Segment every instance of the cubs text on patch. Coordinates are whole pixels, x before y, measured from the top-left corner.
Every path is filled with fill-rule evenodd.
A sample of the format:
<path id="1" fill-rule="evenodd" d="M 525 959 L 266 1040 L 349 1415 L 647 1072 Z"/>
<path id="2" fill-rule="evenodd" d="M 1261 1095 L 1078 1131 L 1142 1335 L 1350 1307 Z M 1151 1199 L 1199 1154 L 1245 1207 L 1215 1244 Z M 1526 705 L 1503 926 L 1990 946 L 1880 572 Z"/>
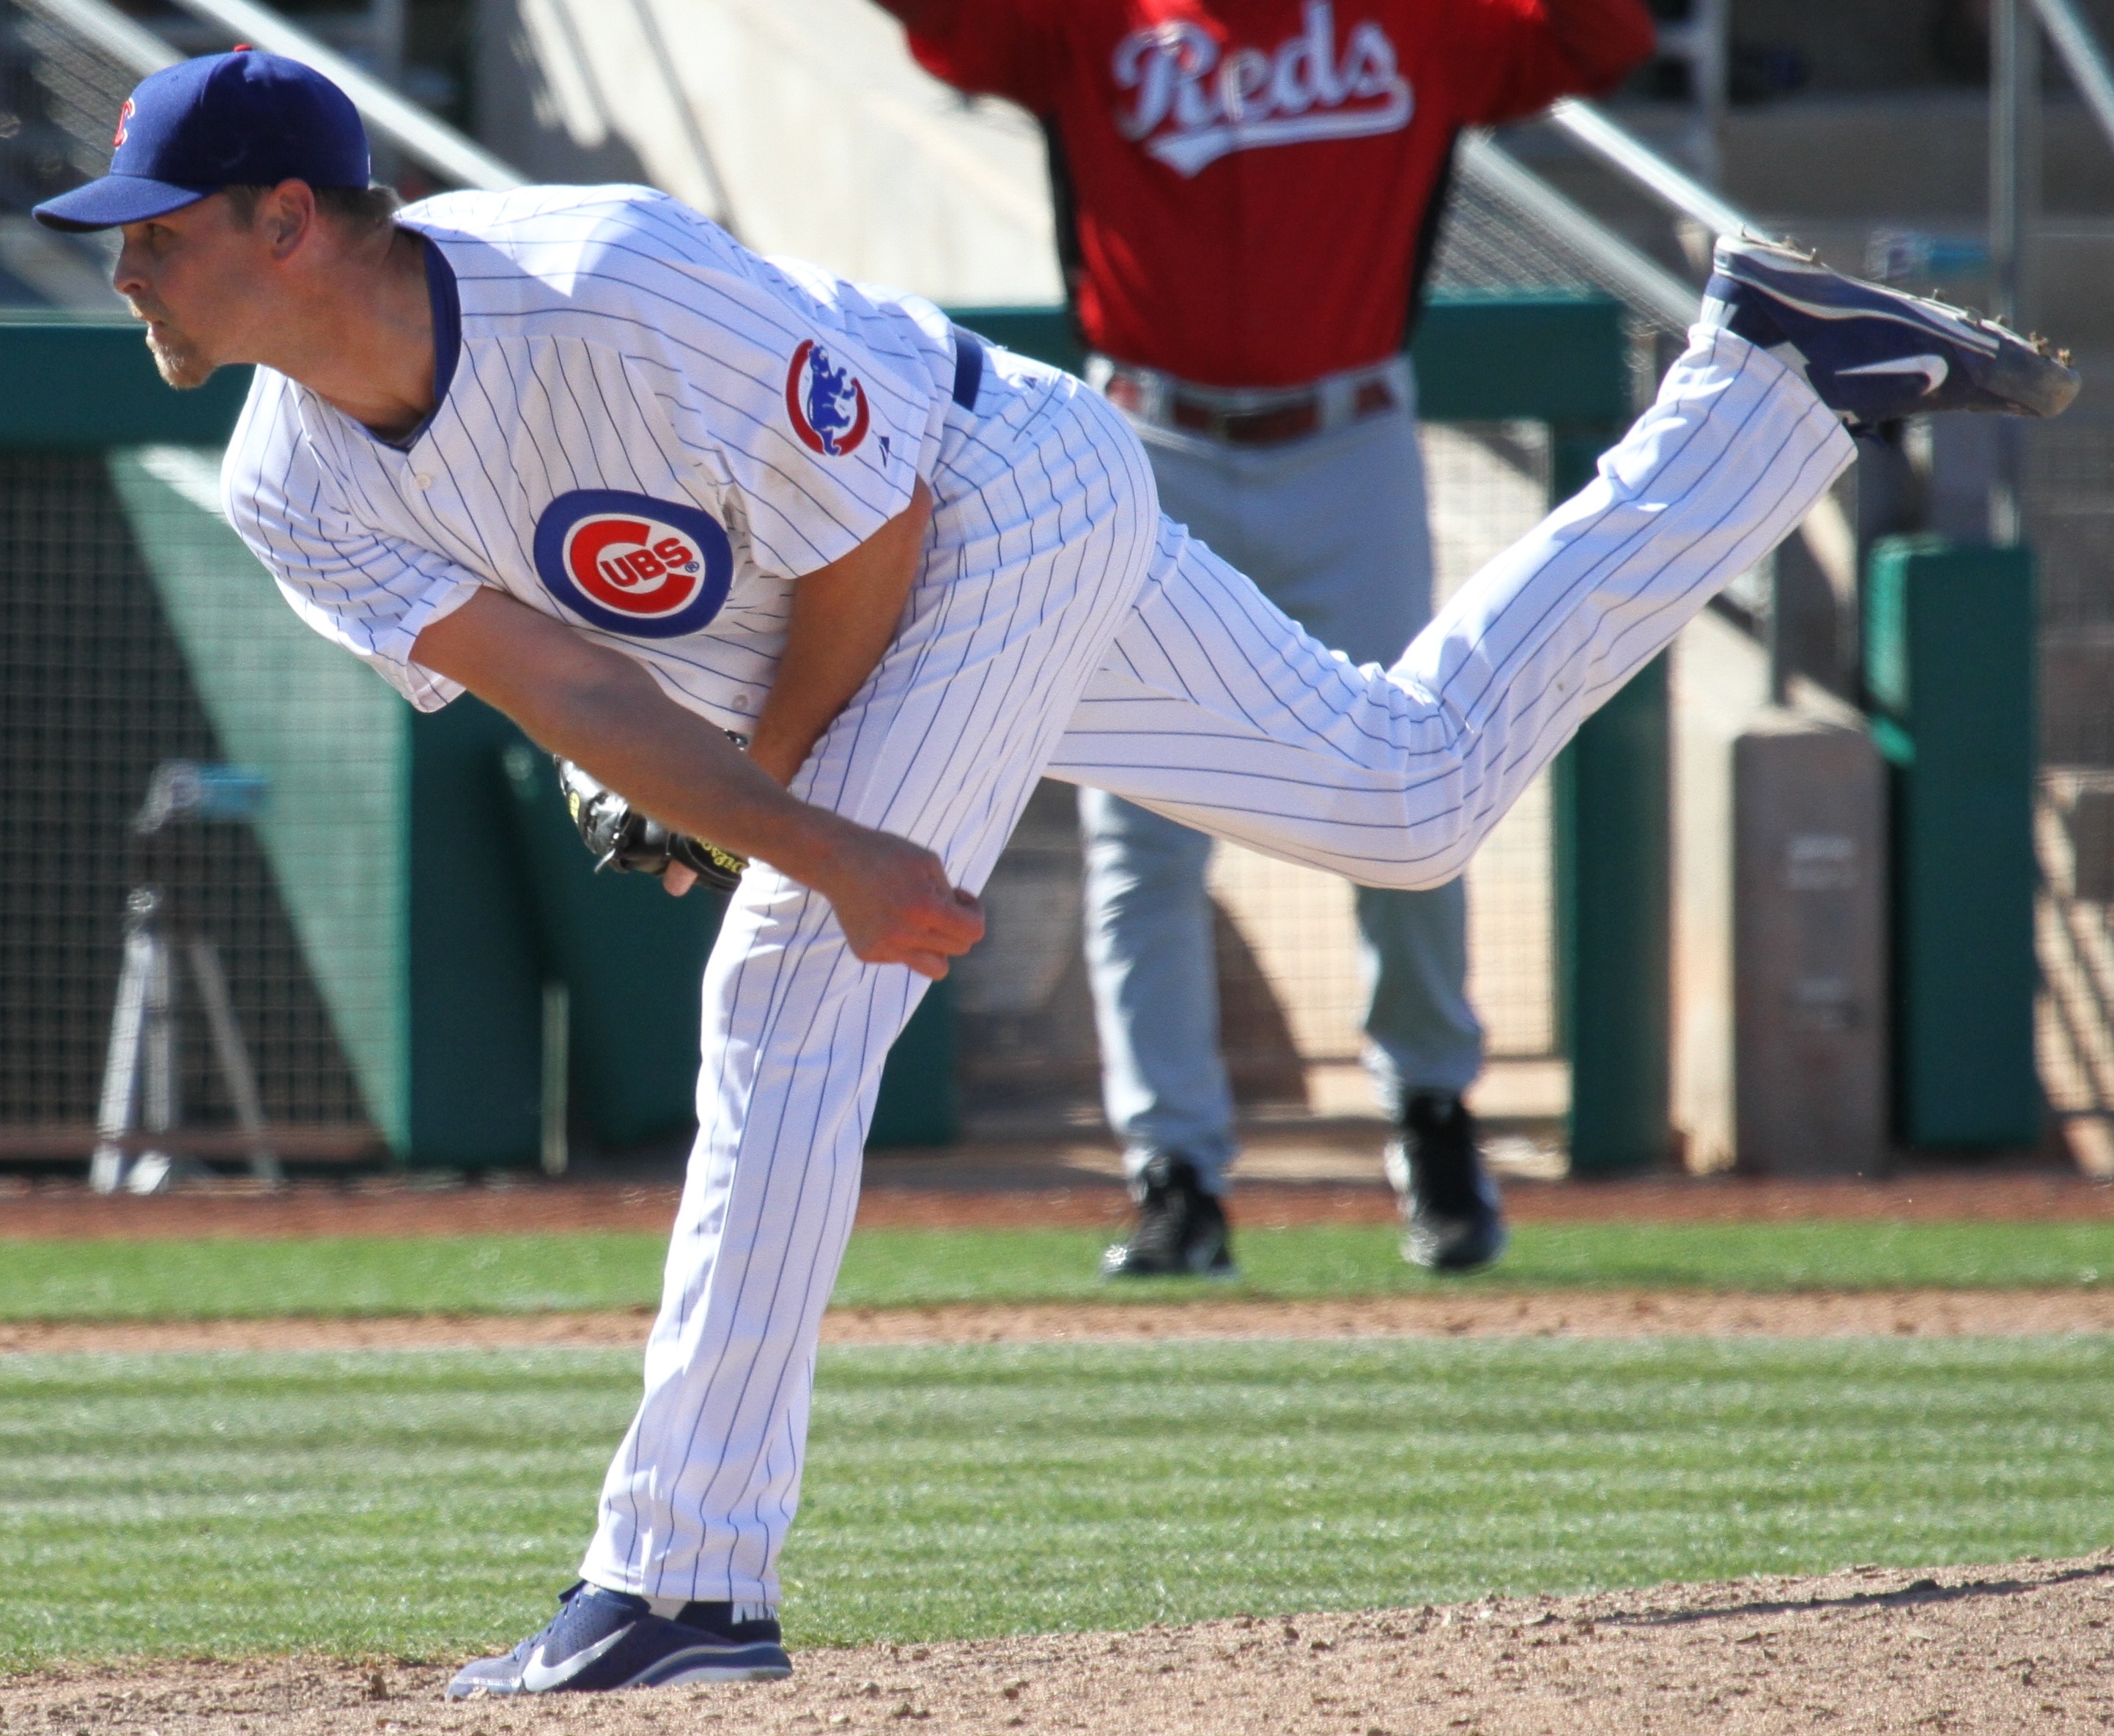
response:
<path id="1" fill-rule="evenodd" d="M 725 601 L 731 578 L 732 550 L 725 530 L 712 516 L 694 507 L 615 490 L 572 490 L 552 501 L 538 521 L 533 547 L 538 576 L 555 599 L 580 618 L 616 633 L 652 638 L 678 637 L 697 630 L 712 620 Z"/>

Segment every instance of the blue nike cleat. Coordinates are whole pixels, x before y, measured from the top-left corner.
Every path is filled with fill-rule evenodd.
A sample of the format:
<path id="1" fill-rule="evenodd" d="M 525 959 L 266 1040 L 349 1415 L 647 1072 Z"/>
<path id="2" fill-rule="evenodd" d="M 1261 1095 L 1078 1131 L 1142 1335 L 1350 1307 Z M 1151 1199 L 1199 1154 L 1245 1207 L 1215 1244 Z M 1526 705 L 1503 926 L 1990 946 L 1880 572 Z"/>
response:
<path id="1" fill-rule="evenodd" d="M 1719 239 L 1704 305 L 1703 322 L 1731 330 L 1803 373 L 1819 396 L 1855 433 L 1908 415 L 1956 410 L 1992 412 L 2046 418 L 2060 415 L 2075 398 L 2082 382 L 2064 353 L 1962 309 L 1847 277 L 1789 248 L 1748 237 Z"/>
<path id="2" fill-rule="evenodd" d="M 562 1692 L 597 1692 L 699 1683 L 780 1679 L 792 1674 L 776 1619 L 734 1620 L 734 1606 L 726 1603 L 690 1602 L 671 1618 L 655 1615 L 643 1597 L 612 1592 L 581 1582 L 561 1595 L 559 1612 L 544 1628 L 506 1655 L 469 1664 L 450 1682 L 446 1695 L 451 1699 Z"/>

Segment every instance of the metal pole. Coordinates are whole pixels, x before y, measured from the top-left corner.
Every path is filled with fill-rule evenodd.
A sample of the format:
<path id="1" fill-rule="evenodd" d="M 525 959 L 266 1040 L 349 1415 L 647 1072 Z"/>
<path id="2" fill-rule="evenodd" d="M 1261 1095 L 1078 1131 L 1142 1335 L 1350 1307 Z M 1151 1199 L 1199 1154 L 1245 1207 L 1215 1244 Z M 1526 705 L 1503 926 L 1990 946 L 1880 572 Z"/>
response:
<path id="1" fill-rule="evenodd" d="M 176 1161 L 153 1135 L 166 1135 L 177 1125 L 181 1111 L 176 1019 L 177 983 L 167 940 L 160 925 L 157 909 L 150 905 L 142 928 L 147 958 L 141 1039 L 140 1123 L 151 1143 L 128 1166 L 124 1183 L 127 1191 L 139 1194 L 161 1191 L 171 1180 Z"/>
<path id="2" fill-rule="evenodd" d="M 1722 129 L 1727 84 L 1727 0 L 1691 0 L 1685 20 L 1661 21 L 1657 30 L 1659 54 L 1685 63 L 1690 80 L 1692 118 L 1680 149 L 1693 172 L 1705 183 L 1714 186 L 1720 178 Z"/>
<path id="3" fill-rule="evenodd" d="M 551 1176 L 563 1175 L 569 1166 L 569 1082 L 570 990 L 566 983 L 554 981 L 545 983 L 542 993 L 542 1068 L 540 1124 L 540 1161 L 543 1173 Z"/>
<path id="4" fill-rule="evenodd" d="M 375 76 L 393 89 L 401 89 L 407 9 L 405 0 L 370 0 L 368 12 L 368 35 Z"/>
<path id="5" fill-rule="evenodd" d="M 407 10 L 405 0 L 369 0 L 368 9 L 368 50 L 370 69 L 379 81 L 391 90 L 401 93 L 403 86 L 404 53 Z M 400 153 L 394 144 L 386 139 L 372 149 L 373 177 L 383 184 L 396 186 L 401 176 Z"/>
<path id="6" fill-rule="evenodd" d="M 2039 28 L 2029 0 L 1991 0 L 1992 63 L 1989 215 L 1994 314 L 2018 331 L 2030 330 L 2034 315 L 2033 231 L 2040 183 Z M 1992 538 L 2000 546 L 2015 546 L 2022 540 L 2024 442 L 2016 424 L 2000 430 L 1997 477 L 1992 495 Z"/>
<path id="7" fill-rule="evenodd" d="M 1769 703 L 1780 708 L 1790 705 L 1796 653 L 1790 617 L 1791 589 L 1778 554 L 1767 557 L 1767 617 L 1764 625 L 1769 667 Z"/>
<path id="8" fill-rule="evenodd" d="M 1723 131 L 1728 84 L 1729 6 L 1727 0 L 1695 0 L 1691 7 L 1687 52 L 1695 116 L 1691 157 L 1700 178 L 1714 189 L 1722 181 Z"/>
<path id="9" fill-rule="evenodd" d="M 1706 181 L 1714 188 L 1721 183 L 1725 122 L 1729 96 L 1730 0 L 1698 0 L 1694 10 L 1699 40 L 1692 77 L 1696 80 L 1700 123 L 1704 132 L 1702 166 Z"/>
<path id="10" fill-rule="evenodd" d="M 652 0 L 632 0 L 632 6 L 666 96 L 676 116 L 710 210 L 707 213 L 730 233 L 738 233 L 730 196 L 692 102 L 682 84 L 673 53 L 670 51 Z"/>
<path id="11" fill-rule="evenodd" d="M 156 895 L 143 888 L 134 892 L 128 901 L 121 964 L 98 1115 L 98 1143 L 91 1158 L 90 1182 L 94 1191 L 108 1194 L 123 1184 L 130 1161 L 123 1143 L 132 1129 L 138 1102 L 148 986 L 154 955 L 149 929 Z"/>

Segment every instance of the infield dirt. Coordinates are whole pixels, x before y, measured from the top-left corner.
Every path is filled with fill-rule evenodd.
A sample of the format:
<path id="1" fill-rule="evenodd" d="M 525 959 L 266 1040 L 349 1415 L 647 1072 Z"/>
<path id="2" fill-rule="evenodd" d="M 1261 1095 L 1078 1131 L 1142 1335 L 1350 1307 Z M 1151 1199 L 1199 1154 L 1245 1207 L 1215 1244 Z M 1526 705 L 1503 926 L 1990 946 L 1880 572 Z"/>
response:
<path id="1" fill-rule="evenodd" d="M 310 1180 L 279 1189 L 230 1179 L 145 1198 L 94 1195 L 78 1181 L 33 1183 L 0 1175 L 0 1237 L 62 1239 L 458 1236 L 603 1230 L 666 1233 L 676 1213 L 680 1170 L 673 1166 L 629 1181 L 588 1174 L 556 1180 L 498 1175 L 474 1187 L 414 1174 Z M 1506 1212 L 1514 1223 L 1648 1222 L 1779 1222 L 1852 1219 L 1904 1221 L 2072 1221 L 2114 1219 L 2114 1187 L 2091 1184 L 2072 1169 L 2041 1166 L 1928 1168 L 1874 1181 L 1663 1175 L 1577 1183 L 1508 1178 Z M 1115 1153 L 1103 1143 L 1087 1143 L 966 1146 L 941 1155 L 890 1155 L 867 1163 L 857 1221 L 866 1229 L 1115 1229 L 1131 1214 Z M 1394 1221 L 1396 1203 L 1380 1173 L 1378 1134 L 1354 1129 L 1299 1134 L 1257 1133 L 1251 1136 L 1231 1208 L 1239 1229 Z"/>
<path id="2" fill-rule="evenodd" d="M 1135 1343 L 1175 1339 L 1483 1337 L 1631 1338 L 1673 1335 L 1723 1337 L 1985 1336 L 2114 1331 L 2114 1293 L 2101 1289 L 1819 1291 L 1774 1294 L 1609 1289 L 1299 1301 L 1217 1299 L 1168 1303 L 952 1304 L 918 1308 L 832 1309 L 824 1318 L 826 1344 Z M 0 1354 L 643 1347 L 652 1315 L 644 1308 L 607 1312 L 81 1322 L 0 1322 Z"/>
<path id="3" fill-rule="evenodd" d="M 1716 1736 L 2086 1731 L 2114 1727 L 2114 1551 L 2084 1560 L 1915 1573 L 1865 1565 L 1828 1575 L 1343 1615 L 1229 1619 L 1143 1631 L 805 1651 L 786 1683 L 450 1705 L 441 1697 L 449 1665 L 283 1660 L 81 1668 L 0 1679 L 4 1728 L 84 1736 L 351 1736 L 351 1733 L 582 1733 L 582 1736 L 661 1736 L 675 1729 L 754 1732 L 1086 1730 L 1123 1736 L 1617 1736 L 1709 1730 Z"/>

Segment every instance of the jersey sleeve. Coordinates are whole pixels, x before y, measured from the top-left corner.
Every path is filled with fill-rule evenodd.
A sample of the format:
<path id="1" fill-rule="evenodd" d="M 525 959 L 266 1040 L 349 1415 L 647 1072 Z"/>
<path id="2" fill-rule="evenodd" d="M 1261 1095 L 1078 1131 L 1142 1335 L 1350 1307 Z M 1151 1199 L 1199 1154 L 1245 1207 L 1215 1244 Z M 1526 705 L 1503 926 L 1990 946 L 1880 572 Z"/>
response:
<path id="1" fill-rule="evenodd" d="M 464 605 L 483 582 L 436 553 L 359 527 L 336 497 L 334 486 L 320 465 L 298 461 L 262 470 L 243 463 L 245 430 L 239 428 L 222 477 L 223 501 L 231 524 L 272 575 L 295 612 L 315 631 L 359 657 L 420 711 L 437 711 L 462 694 L 461 686 L 414 662 L 412 648 L 423 629 Z"/>
<path id="2" fill-rule="evenodd" d="M 1450 63 L 1460 70 L 1457 120 L 1467 125 L 1495 125 L 1530 116 L 1563 95 L 1597 95 L 1611 88 L 1651 55 L 1657 33 L 1643 0 L 1455 0 L 1456 22 L 1463 36 Z"/>
<path id="3" fill-rule="evenodd" d="M 651 401 L 662 423 L 661 442 L 757 570 L 795 580 L 850 553 L 908 506 L 945 406 L 920 370 L 884 364 L 841 330 L 803 328 L 781 318 L 764 340 L 736 355 L 725 351 L 702 371 L 639 355 L 625 359 L 635 396 Z"/>
<path id="4" fill-rule="evenodd" d="M 1063 0 L 914 0 L 895 9 L 904 18 L 910 53 L 926 71 L 965 92 L 1004 97 L 1037 113 L 1047 112 L 1053 102 L 1052 76 L 1058 69 L 1056 14 Z"/>

